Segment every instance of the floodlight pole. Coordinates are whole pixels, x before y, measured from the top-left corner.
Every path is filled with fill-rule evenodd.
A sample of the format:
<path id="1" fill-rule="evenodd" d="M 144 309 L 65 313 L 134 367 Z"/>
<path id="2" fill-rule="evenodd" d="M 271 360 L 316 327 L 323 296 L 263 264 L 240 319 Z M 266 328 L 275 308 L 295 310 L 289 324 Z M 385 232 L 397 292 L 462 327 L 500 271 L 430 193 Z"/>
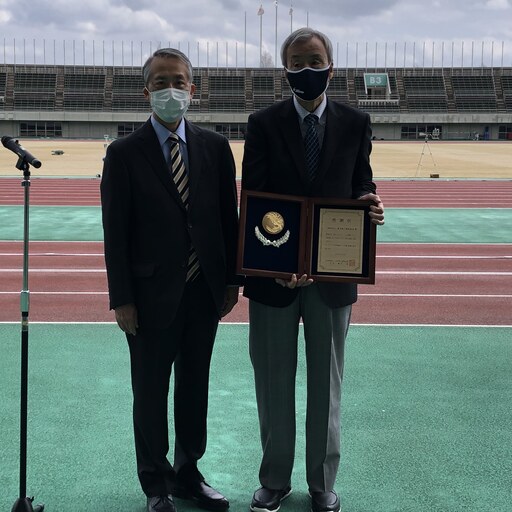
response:
<path id="1" fill-rule="evenodd" d="M 16 165 L 16 168 L 23 171 L 23 176 L 22 187 L 24 187 L 24 227 L 23 250 L 23 281 L 20 299 L 21 321 L 21 382 L 20 405 L 20 466 L 19 497 L 14 504 L 11 512 L 40 512 L 44 510 L 44 505 L 39 504 L 34 507 L 32 505 L 34 498 L 26 496 L 27 465 L 27 431 L 28 409 L 28 370 L 29 300 L 28 277 L 29 203 L 30 172 L 28 163 L 25 157 L 20 157 Z"/>

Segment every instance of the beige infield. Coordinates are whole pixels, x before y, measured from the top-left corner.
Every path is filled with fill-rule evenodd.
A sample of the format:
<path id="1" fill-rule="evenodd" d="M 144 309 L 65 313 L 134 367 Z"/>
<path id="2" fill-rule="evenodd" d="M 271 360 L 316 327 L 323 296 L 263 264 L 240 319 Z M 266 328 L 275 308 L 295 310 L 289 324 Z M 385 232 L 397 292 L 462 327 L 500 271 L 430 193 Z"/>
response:
<path id="1" fill-rule="evenodd" d="M 512 141 L 479 141 L 457 142 L 433 141 L 426 142 L 406 141 L 374 141 L 371 161 L 375 178 L 429 178 L 439 174 L 439 178 L 512 179 Z M 101 173 L 106 144 L 104 140 L 28 139 L 19 139 L 22 146 L 44 163 L 40 169 L 31 169 L 32 176 L 79 177 L 93 177 Z M 21 172 L 16 169 L 17 155 L 0 146 L 0 176 L 16 176 Z M 240 176 L 243 153 L 243 141 L 232 141 L 231 144 L 237 168 L 237 175 Z"/>

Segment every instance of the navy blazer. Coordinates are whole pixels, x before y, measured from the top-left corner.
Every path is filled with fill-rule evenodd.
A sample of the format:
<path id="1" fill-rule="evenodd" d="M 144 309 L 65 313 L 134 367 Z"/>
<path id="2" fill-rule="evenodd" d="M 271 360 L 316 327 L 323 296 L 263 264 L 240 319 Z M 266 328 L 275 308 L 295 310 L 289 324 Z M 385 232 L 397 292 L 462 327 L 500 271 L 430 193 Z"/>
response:
<path id="1" fill-rule="evenodd" d="M 333 101 L 327 100 L 325 130 L 318 169 L 314 180 L 310 182 L 307 175 L 304 145 L 300 128 L 300 121 L 292 98 L 275 104 L 251 115 L 248 121 L 245 144 L 242 173 L 242 189 L 300 196 L 353 199 L 377 190 L 372 180 L 372 170 L 370 164 L 371 142 L 371 128 L 369 114 Z M 273 306 L 287 306 L 294 300 L 299 290 L 281 287 L 272 278 L 246 277 L 244 295 L 252 300 Z M 322 299 L 331 307 L 339 307 L 351 304 L 357 300 L 357 285 L 349 283 L 332 283 L 318 282 Z"/>
<path id="2" fill-rule="evenodd" d="M 238 219 L 234 161 L 227 138 L 186 122 L 187 149 L 189 160 L 189 208 L 185 209 L 164 158 L 156 133 L 149 119 L 142 127 L 126 137 L 112 142 L 107 148 L 101 184 L 102 212 L 107 273 L 111 308 L 135 302 L 139 316 L 139 324 L 160 327 L 168 326 L 174 317 L 184 291 L 190 243 L 195 247 L 203 274 L 210 289 L 219 315 L 223 305 L 226 286 L 235 283 Z"/>

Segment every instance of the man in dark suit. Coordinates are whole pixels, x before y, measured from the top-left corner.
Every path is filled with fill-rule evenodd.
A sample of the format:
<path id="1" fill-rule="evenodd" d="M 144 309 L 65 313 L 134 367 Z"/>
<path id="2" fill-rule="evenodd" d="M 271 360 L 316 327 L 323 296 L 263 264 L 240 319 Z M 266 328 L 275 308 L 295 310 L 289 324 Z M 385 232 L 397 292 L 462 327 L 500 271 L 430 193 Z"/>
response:
<path id="1" fill-rule="evenodd" d="M 340 402 L 345 338 L 348 330 L 352 304 L 357 298 L 356 284 L 315 283 L 308 275 L 292 275 L 289 280 L 247 277 L 243 294 L 249 298 L 250 338 L 250 352 L 254 371 L 263 456 L 259 474 L 261 486 L 254 494 L 250 509 L 256 512 L 275 512 L 290 493 L 295 443 L 295 379 L 297 364 L 297 342 L 300 319 L 304 325 L 307 372 L 306 469 L 312 512 L 340 511 L 340 502 L 334 488 L 340 457 Z M 384 209 L 373 182 L 369 158 L 371 149 L 371 129 L 368 115 L 355 109 L 330 101 L 325 93 L 333 73 L 332 44 L 323 33 L 307 28 L 294 31 L 281 46 L 281 57 L 294 97 L 249 116 L 243 161 L 242 184 L 243 189 L 300 196 L 373 200 L 370 215 L 375 224 L 384 224 Z"/>
<path id="2" fill-rule="evenodd" d="M 238 220 L 234 162 L 228 142 L 224 137 L 193 125 L 183 118 L 195 89 L 190 61 L 183 53 L 173 49 L 160 49 L 149 58 L 143 68 L 145 95 L 152 107 L 152 117 L 132 134 L 109 145 L 104 163 L 101 191 L 106 263 L 111 307 L 119 326 L 126 334 L 130 351 L 133 395 L 133 414 L 138 475 L 143 490 L 147 496 L 147 511 L 152 512 L 174 512 L 173 495 L 195 501 L 200 507 L 212 510 L 224 510 L 230 506 L 226 498 L 209 486 L 198 469 L 197 462 L 205 452 L 209 367 L 218 321 L 231 310 L 238 300 L 238 290 L 235 268 Z M 171 367 L 175 372 L 174 403 L 175 445 L 173 465 L 168 462 L 168 428 L 167 405 Z"/>

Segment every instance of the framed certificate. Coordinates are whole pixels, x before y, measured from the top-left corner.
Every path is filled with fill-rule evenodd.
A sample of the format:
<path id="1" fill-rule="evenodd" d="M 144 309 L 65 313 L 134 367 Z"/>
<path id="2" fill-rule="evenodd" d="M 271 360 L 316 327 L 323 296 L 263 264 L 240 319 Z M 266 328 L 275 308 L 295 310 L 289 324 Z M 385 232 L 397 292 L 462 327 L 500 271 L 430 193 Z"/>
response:
<path id="1" fill-rule="evenodd" d="M 376 227 L 369 216 L 371 201 L 347 200 L 293 196 L 247 191 L 243 190 L 241 195 L 240 224 L 237 270 L 240 274 L 288 279 L 294 274 L 306 274 L 316 281 L 349 282 L 371 284 L 375 282 Z"/>

